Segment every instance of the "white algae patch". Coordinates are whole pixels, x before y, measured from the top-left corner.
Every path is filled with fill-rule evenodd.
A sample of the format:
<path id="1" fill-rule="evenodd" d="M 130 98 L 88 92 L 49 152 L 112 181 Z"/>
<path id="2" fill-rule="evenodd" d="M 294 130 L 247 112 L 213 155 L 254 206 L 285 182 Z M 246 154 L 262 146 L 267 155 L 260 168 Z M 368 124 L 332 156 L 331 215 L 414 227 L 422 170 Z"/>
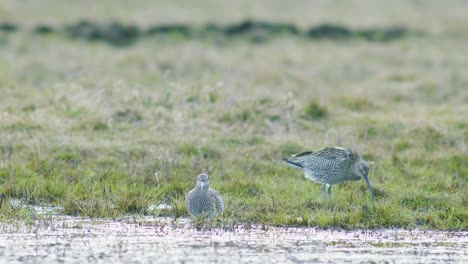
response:
<path id="1" fill-rule="evenodd" d="M 246 227 L 241 225 L 224 228 L 198 229 L 192 226 L 188 219 L 179 220 L 175 223 L 166 218 L 130 218 L 117 221 L 75 218 L 71 217 L 58 217 L 53 220 L 38 221 L 30 225 L 19 223 L 0 223 L 0 263 L 55 263 L 60 262 L 101 263 L 270 263 L 333 262 L 349 262 L 356 263 L 365 261 L 407 263 L 449 262 L 458 263 L 468 263 L 468 232 L 448 232 L 415 230 L 411 231 L 401 230 L 358 230 L 354 231 L 322 230 L 311 228 L 284 228 L 257 226 Z"/>

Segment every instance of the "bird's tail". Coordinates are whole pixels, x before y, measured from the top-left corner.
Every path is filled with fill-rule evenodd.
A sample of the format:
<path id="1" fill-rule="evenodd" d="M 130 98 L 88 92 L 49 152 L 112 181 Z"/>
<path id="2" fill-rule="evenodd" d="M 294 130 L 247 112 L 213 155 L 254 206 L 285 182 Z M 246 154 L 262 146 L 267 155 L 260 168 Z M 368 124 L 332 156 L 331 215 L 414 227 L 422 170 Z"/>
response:
<path id="1" fill-rule="evenodd" d="M 285 163 L 286 164 L 292 167 L 301 169 L 304 167 L 301 164 L 293 161 L 289 158 L 282 158 Z"/>

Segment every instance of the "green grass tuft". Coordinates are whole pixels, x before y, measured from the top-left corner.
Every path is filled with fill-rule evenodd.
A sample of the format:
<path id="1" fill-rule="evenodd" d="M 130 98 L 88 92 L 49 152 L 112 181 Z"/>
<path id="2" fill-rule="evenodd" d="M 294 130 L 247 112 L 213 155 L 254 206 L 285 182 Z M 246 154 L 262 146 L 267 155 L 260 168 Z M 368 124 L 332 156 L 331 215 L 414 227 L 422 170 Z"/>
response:
<path id="1" fill-rule="evenodd" d="M 328 113 L 326 109 L 322 106 L 317 103 L 318 102 L 312 101 L 306 106 L 304 110 L 304 114 L 301 116 L 305 119 L 310 120 L 316 120 L 321 119 L 327 116 Z"/>

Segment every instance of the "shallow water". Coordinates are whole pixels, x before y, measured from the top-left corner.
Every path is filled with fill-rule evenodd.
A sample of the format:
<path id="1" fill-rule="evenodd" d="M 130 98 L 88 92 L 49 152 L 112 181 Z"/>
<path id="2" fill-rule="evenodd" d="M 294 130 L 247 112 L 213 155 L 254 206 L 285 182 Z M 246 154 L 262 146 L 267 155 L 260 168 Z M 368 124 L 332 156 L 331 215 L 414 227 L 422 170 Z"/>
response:
<path id="1" fill-rule="evenodd" d="M 54 263 L 58 262 L 77 263 L 221 263 L 291 263 L 314 262 L 361 262 L 366 261 L 408 263 L 422 263 L 439 262 L 468 263 L 468 232 L 407 231 L 403 230 L 344 231 L 320 230 L 313 228 L 284 228 L 253 226 L 248 228 L 240 226 L 207 230 L 196 230 L 188 219 L 182 219 L 175 223 L 168 219 L 156 218 L 123 219 L 118 221 L 104 220 L 95 220 L 67 217 L 54 217 L 53 220 L 38 221 L 29 226 L 19 223 L 0 223 L 0 263 Z"/>

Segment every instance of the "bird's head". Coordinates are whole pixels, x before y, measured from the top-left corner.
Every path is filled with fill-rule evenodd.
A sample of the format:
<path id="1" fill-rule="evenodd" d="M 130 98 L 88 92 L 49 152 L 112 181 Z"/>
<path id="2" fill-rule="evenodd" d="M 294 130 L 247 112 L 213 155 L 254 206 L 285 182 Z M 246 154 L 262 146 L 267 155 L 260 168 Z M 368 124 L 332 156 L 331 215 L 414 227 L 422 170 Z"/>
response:
<path id="1" fill-rule="evenodd" d="M 203 173 L 199 175 L 197 181 L 197 187 L 199 187 L 203 190 L 208 190 L 209 188 L 209 184 L 208 175 L 204 173 Z"/>
<path id="2" fill-rule="evenodd" d="M 362 178 L 365 179 L 368 177 L 369 169 L 369 165 L 366 161 L 362 160 L 356 165 L 357 174 Z"/>

